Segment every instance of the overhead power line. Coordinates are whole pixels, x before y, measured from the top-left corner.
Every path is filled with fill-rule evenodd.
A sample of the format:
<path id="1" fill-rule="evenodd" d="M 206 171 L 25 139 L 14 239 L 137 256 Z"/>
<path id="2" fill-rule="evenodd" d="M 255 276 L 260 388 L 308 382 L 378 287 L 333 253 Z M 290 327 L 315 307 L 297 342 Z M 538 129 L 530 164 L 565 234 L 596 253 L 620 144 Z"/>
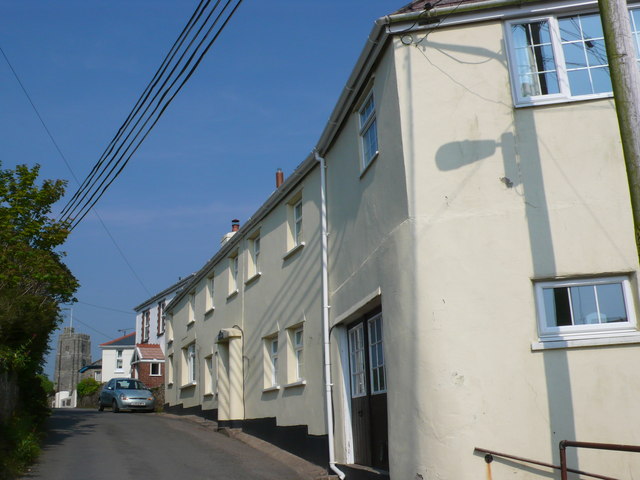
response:
<path id="1" fill-rule="evenodd" d="M 69 222 L 71 231 L 77 226 L 120 174 L 176 96 L 191 77 L 204 57 L 237 10 L 243 0 L 228 0 L 224 3 L 220 0 L 211 5 L 211 0 L 202 0 L 167 55 L 156 73 L 123 124 L 85 180 L 66 205 L 61 214 L 61 220 Z"/>
<path id="2" fill-rule="evenodd" d="M 3 49 L 0 46 L 0 52 L 4 58 L 39 120 L 55 148 L 68 169 L 76 184 L 80 187 L 80 183 L 71 166 L 46 124 L 43 118 L 20 78 Z M 133 275 L 148 295 L 152 295 L 131 264 L 116 240 L 102 219 L 97 210 L 93 209 L 94 213 L 105 231 Z"/>

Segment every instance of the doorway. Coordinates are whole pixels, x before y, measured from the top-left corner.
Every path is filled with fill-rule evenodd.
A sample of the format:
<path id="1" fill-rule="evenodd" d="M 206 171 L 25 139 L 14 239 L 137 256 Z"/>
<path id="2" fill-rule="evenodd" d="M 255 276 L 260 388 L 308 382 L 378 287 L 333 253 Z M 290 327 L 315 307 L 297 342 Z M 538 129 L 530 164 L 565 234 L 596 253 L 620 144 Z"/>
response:
<path id="1" fill-rule="evenodd" d="M 349 368 L 351 391 L 351 418 L 354 447 L 354 463 L 386 470 L 389 468 L 388 449 L 387 386 L 383 342 L 383 320 L 381 312 L 377 311 L 367 315 L 348 327 Z"/>

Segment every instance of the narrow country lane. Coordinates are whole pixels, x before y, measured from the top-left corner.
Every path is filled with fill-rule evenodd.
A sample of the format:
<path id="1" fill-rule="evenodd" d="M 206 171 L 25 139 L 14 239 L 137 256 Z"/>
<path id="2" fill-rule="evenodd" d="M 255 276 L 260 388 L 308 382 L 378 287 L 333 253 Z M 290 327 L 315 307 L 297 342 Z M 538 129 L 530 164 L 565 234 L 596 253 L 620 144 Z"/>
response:
<path id="1" fill-rule="evenodd" d="M 77 409 L 55 410 L 49 421 L 49 433 L 39 461 L 23 479 L 56 480 L 60 479 L 105 480 L 150 479 L 158 480 L 187 478 L 191 479 L 276 480 L 296 480 L 304 478 L 285 465 L 243 443 L 186 420 L 167 417 L 159 414 L 126 413 L 114 414 L 107 410 L 103 412 Z"/>

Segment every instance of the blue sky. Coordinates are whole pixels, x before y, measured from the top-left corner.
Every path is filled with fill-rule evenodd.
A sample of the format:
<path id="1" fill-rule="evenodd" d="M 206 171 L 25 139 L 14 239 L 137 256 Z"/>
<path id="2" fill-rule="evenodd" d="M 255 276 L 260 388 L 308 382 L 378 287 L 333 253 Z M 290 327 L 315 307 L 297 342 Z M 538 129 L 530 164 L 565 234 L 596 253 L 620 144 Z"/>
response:
<path id="1" fill-rule="evenodd" d="M 197 270 L 217 251 L 221 236 L 229 230 L 231 218 L 246 220 L 274 190 L 277 167 L 289 175 L 314 147 L 376 19 L 406 4 L 389 0 L 325 0 L 317 2 L 285 0 L 245 0 L 193 77 L 178 96 L 121 175 L 95 207 L 134 271 L 134 275 L 93 212 L 75 229 L 62 249 L 67 252 L 66 262 L 81 283 L 73 313 L 77 330 L 91 335 L 94 359 L 100 355 L 99 344 L 122 335 L 120 329 L 133 328 L 135 316 L 132 308 L 184 276 Z M 103 152 L 197 6 L 197 0 L 135 0 L 38 2 L 21 0 L 0 0 L 0 43 L 77 178 L 82 181 Z M 0 56 L 0 160 L 4 169 L 23 163 L 42 165 L 42 178 L 67 178 L 69 197 L 77 184 L 48 136 L 4 59 Z M 53 351 L 45 370 L 53 376 Z"/>

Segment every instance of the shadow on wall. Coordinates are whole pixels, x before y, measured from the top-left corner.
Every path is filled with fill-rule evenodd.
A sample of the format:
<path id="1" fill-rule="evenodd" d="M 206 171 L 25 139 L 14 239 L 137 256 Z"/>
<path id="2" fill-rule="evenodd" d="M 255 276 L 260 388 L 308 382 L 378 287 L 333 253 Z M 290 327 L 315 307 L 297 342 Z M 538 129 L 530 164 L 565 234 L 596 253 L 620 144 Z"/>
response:
<path id="1" fill-rule="evenodd" d="M 441 171 L 448 172 L 479 162 L 494 156 L 499 149 L 503 162 L 504 176 L 499 179 L 508 188 L 521 187 L 525 208 L 534 278 L 550 278 L 557 274 L 550 222 L 535 121 L 532 110 L 523 109 L 516 112 L 512 131 L 501 134 L 500 141 L 490 140 L 468 140 L 444 144 L 437 151 L 435 160 L 437 166 Z M 576 440 L 576 433 L 570 375 L 566 350 L 554 350 L 531 353 L 531 355 L 542 355 L 545 369 L 546 392 L 540 392 L 540 396 L 547 395 L 549 415 L 549 437 L 552 457 L 555 464 L 560 464 L 558 445 L 561 440 Z M 579 468 L 576 451 L 568 451 L 568 464 L 574 468 Z M 499 444 L 503 442 L 509 443 L 509 439 L 495 439 Z M 518 152 L 526 152 L 523 158 Z M 512 452 L 524 455 L 527 452 Z M 518 431 L 513 435 L 521 435 Z"/>

